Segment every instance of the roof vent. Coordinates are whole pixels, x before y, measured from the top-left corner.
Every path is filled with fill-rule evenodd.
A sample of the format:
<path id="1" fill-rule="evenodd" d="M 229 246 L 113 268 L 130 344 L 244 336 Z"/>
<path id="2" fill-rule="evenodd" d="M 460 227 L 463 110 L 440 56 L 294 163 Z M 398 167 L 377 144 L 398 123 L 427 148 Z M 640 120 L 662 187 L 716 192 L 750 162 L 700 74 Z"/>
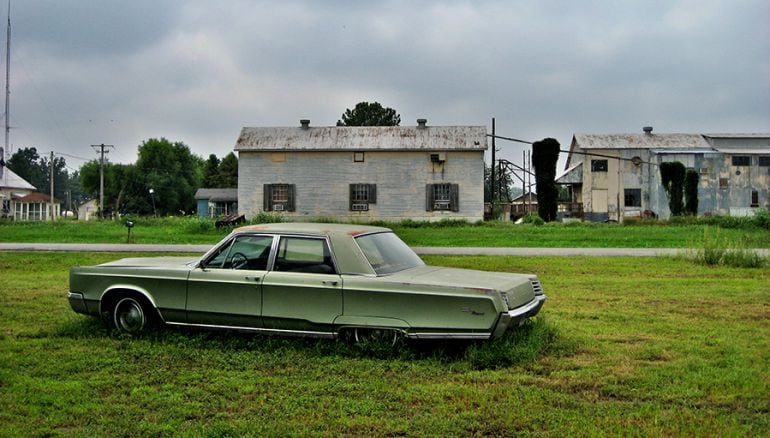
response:
<path id="1" fill-rule="evenodd" d="M 427 119 L 421 118 L 419 119 L 417 119 L 417 128 L 421 129 L 425 129 L 427 126 L 426 127 L 427 121 Z"/>
<path id="2" fill-rule="evenodd" d="M 646 134 L 651 134 L 653 130 L 653 127 L 651 126 L 647 126 L 643 127 L 643 132 Z"/>
<path id="3" fill-rule="evenodd" d="M 310 120 L 308 119 L 302 119 L 300 120 L 301 128 L 304 129 L 309 129 Z"/>

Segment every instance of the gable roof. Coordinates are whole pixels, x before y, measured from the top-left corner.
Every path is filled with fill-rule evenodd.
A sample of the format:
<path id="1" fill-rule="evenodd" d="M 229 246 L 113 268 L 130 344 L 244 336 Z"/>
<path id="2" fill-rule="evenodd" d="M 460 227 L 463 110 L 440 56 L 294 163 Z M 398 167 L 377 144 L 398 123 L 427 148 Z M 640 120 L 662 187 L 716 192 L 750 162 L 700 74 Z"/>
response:
<path id="1" fill-rule="evenodd" d="M 48 194 L 37 192 L 33 192 L 23 196 L 14 197 L 14 200 L 25 203 L 51 203 L 51 196 Z M 58 204 L 62 202 L 53 197 L 53 202 Z"/>
<path id="2" fill-rule="evenodd" d="M 217 202 L 224 202 L 237 201 L 237 188 L 199 188 L 193 197 L 197 200 L 207 200 Z"/>
<path id="3" fill-rule="evenodd" d="M 648 134 L 574 134 L 572 142 L 582 149 L 712 149 L 712 146 L 706 140 L 703 135 L 697 134 Z"/>
<path id="4" fill-rule="evenodd" d="M 398 126 L 376 127 L 335 127 L 243 127 L 234 149 L 238 151 L 363 151 L 466 150 L 484 151 L 487 147 L 486 126 L 434 126 L 420 127 L 414 126 L 406 127 Z"/>
<path id="5" fill-rule="evenodd" d="M 0 188 L 11 189 L 36 190 L 36 187 L 19 176 L 5 165 L 0 168 Z"/>

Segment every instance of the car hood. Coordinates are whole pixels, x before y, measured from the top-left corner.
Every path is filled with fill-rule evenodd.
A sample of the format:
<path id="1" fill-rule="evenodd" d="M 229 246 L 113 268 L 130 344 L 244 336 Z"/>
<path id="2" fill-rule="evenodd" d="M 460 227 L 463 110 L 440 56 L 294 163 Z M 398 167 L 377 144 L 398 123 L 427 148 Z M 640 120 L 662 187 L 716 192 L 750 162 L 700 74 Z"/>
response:
<path id="1" fill-rule="evenodd" d="M 145 258 L 125 258 L 97 265 L 101 267 L 152 268 L 176 268 L 185 267 L 197 261 L 197 258 L 185 257 L 149 257 Z"/>
<path id="2" fill-rule="evenodd" d="M 386 276 L 391 280 L 422 285 L 456 287 L 479 290 L 489 290 L 506 291 L 523 284 L 530 284 L 532 280 L 536 279 L 535 275 L 493 272 L 446 267 L 424 266 L 399 272 Z"/>

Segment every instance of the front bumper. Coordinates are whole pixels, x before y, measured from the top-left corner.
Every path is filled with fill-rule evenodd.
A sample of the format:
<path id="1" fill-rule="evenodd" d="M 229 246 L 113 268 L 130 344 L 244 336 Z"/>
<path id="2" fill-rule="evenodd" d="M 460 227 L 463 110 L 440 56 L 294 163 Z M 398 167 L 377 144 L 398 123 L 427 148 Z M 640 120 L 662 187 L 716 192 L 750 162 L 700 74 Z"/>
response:
<path id="1" fill-rule="evenodd" d="M 88 308 L 85 302 L 83 294 L 74 292 L 69 292 L 67 296 L 70 305 L 73 310 L 78 313 L 85 314 L 89 314 Z"/>
<path id="2" fill-rule="evenodd" d="M 511 327 L 519 324 L 525 320 L 536 315 L 542 307 L 546 299 L 545 294 L 537 294 L 529 303 L 508 311 L 501 314 L 491 336 L 493 339 L 501 336 Z"/>

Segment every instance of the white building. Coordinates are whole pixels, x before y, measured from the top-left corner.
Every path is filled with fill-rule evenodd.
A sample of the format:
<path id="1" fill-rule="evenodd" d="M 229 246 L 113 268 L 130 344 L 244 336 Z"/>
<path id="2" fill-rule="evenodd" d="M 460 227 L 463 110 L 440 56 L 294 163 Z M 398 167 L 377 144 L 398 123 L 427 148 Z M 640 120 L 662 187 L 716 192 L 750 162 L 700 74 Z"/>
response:
<path id="1" fill-rule="evenodd" d="M 428 126 L 424 119 L 419 119 L 418 126 L 402 127 L 311 127 L 306 119 L 298 127 L 244 127 L 234 148 L 239 154 L 238 211 L 250 218 L 261 212 L 278 212 L 296 219 L 329 217 L 348 220 L 401 219 L 427 220 L 454 219 L 481 220 L 483 216 L 484 153 L 486 149 L 486 126 Z"/>
<path id="2" fill-rule="evenodd" d="M 666 218 L 670 216 L 668 199 L 661 183 L 659 165 L 664 162 L 678 161 L 699 173 L 698 196 L 698 214 L 747 215 L 757 208 L 770 209 L 770 134 L 652 134 L 652 128 L 645 128 L 645 132 L 638 134 L 574 134 L 564 172 L 556 181 L 571 188 L 573 205 L 581 207 L 584 218 L 594 221 L 619 220 L 629 217 L 639 217 L 648 214 Z M 565 213 L 574 216 L 575 211 Z"/>

